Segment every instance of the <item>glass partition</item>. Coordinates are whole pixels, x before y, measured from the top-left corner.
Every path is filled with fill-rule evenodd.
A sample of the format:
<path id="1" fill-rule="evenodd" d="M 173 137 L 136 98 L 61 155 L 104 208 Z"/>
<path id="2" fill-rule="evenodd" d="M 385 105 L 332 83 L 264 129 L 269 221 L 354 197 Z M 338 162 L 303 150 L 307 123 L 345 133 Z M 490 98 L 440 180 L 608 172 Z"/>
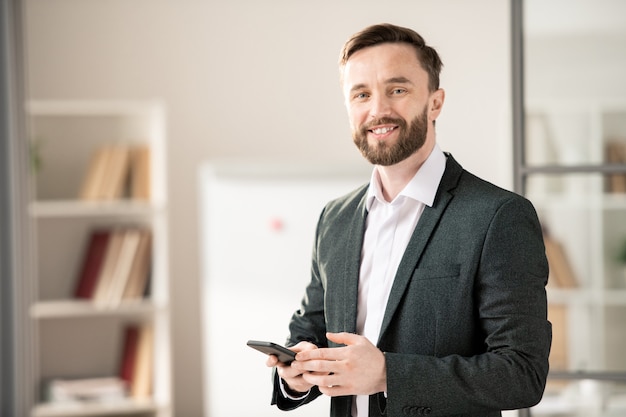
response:
<path id="1" fill-rule="evenodd" d="M 512 2 L 514 21 L 513 49 L 518 55 L 518 74 L 516 94 L 518 130 L 516 134 L 516 187 L 534 203 L 542 222 L 550 270 L 548 290 L 549 318 L 553 325 L 553 341 L 550 359 L 551 368 L 548 386 L 543 401 L 529 412 L 534 416 L 626 416 L 626 2 L 619 0 L 521 0 Z M 520 27 L 517 42 L 515 36 L 515 25 Z"/>

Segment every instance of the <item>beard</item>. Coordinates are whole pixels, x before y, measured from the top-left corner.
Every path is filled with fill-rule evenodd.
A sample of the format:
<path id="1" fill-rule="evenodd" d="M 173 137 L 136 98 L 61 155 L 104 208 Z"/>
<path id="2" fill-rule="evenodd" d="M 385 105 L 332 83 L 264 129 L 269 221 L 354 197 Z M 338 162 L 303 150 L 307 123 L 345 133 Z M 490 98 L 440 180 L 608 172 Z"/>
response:
<path id="1" fill-rule="evenodd" d="M 407 128 L 407 122 L 403 119 L 399 119 L 387 117 L 380 118 L 368 123 L 353 131 L 353 141 L 364 157 L 371 163 L 375 165 L 388 166 L 396 164 L 404 160 L 415 153 L 424 145 L 427 134 L 427 105 L 421 114 L 415 117 Z M 368 131 L 373 127 L 382 124 L 394 124 L 398 126 L 399 132 L 398 141 L 394 144 L 390 144 L 383 140 L 379 141 L 371 146 L 368 142 Z"/>

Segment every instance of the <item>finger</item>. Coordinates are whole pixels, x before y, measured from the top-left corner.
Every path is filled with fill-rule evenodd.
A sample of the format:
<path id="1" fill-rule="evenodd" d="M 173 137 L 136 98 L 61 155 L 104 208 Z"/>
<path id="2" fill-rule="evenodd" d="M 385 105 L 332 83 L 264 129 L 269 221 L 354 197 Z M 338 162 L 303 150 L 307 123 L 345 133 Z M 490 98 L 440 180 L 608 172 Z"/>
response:
<path id="1" fill-rule="evenodd" d="M 295 377 L 298 374 L 294 372 L 291 372 L 291 367 L 285 366 L 281 366 L 279 363 L 277 367 L 276 365 L 276 371 L 281 378 L 286 379 Z"/>
<path id="2" fill-rule="evenodd" d="M 299 352 L 313 350 L 319 348 L 314 344 L 309 342 L 303 341 L 302 341 L 294 346 L 289 347 L 296 352 Z"/>
<path id="3" fill-rule="evenodd" d="M 268 355 L 268 357 L 266 361 L 266 366 L 268 367 L 272 367 L 276 366 L 279 362 L 276 356 L 274 355 Z"/>
<path id="4" fill-rule="evenodd" d="M 360 340 L 361 336 L 352 333 L 344 332 L 339 333 L 335 333 L 327 332 L 326 337 L 331 341 L 340 344 L 347 345 L 351 345 L 356 344 Z"/>
<path id="5" fill-rule="evenodd" d="M 314 372 L 310 373 L 306 373 L 302 374 L 302 378 L 307 382 L 313 385 L 316 385 L 320 387 L 334 387 L 339 385 L 339 380 L 335 377 L 333 373 L 323 373 Z"/>
<path id="6" fill-rule="evenodd" d="M 304 364 L 305 362 L 314 361 L 337 361 L 343 359 L 344 355 L 343 348 L 320 348 L 314 350 L 299 352 L 296 356 L 296 362 L 301 366 L 309 366 Z M 311 370 L 307 368 L 300 368 L 302 369 Z"/>
<path id="7" fill-rule="evenodd" d="M 302 371 L 295 368 L 289 365 L 281 364 L 283 363 L 279 363 L 276 367 L 278 375 L 282 378 L 288 380 L 290 379 L 299 377 L 302 373 Z"/>
<path id="8" fill-rule="evenodd" d="M 290 365 L 301 373 L 312 373 L 317 374 L 326 375 L 337 372 L 337 368 L 339 367 L 339 361 L 337 360 L 325 358 L 326 359 L 322 359 L 297 360 Z"/>
<path id="9" fill-rule="evenodd" d="M 350 395 L 350 391 L 341 386 L 318 386 L 319 391 L 323 394 L 332 397 Z"/>

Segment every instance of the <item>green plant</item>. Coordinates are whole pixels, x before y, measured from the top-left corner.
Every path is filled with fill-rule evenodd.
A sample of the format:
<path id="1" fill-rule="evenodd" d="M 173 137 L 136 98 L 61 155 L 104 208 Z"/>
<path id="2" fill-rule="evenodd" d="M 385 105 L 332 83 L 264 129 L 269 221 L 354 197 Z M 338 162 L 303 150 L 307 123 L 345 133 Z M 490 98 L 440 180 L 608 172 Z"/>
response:
<path id="1" fill-rule="evenodd" d="M 36 138 L 30 142 L 30 165 L 32 170 L 35 175 L 39 173 L 42 165 L 42 159 L 41 152 L 42 140 Z"/>
<path id="2" fill-rule="evenodd" d="M 621 263 L 626 266 L 626 239 L 624 239 L 620 248 L 619 249 L 617 256 L 617 260 Z"/>

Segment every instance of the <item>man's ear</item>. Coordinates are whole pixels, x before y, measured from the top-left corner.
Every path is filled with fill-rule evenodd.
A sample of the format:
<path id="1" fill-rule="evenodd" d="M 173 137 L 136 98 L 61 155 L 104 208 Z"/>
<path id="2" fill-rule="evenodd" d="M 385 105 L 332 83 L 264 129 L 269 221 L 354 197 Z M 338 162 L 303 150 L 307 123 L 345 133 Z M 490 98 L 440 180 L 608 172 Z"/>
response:
<path id="1" fill-rule="evenodd" d="M 442 109 L 445 98 L 445 92 L 443 89 L 439 89 L 431 94 L 429 102 L 429 119 L 434 121 L 439 115 Z"/>

